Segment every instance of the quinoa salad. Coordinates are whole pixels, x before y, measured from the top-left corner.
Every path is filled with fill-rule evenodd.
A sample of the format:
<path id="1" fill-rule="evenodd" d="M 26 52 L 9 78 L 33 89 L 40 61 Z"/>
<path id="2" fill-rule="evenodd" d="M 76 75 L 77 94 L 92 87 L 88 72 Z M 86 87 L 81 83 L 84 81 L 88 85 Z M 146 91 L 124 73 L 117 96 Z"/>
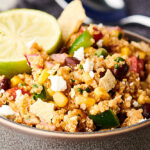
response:
<path id="1" fill-rule="evenodd" d="M 119 128 L 132 125 L 150 118 L 150 85 L 149 87 L 150 79 L 150 46 L 143 42 L 129 41 L 124 35 L 124 31 L 118 27 L 106 27 L 101 24 L 97 25 L 92 24 L 88 26 L 81 26 L 78 32 L 74 33 L 66 44 L 60 49 L 58 53 L 49 55 L 36 43 L 33 43 L 28 54 L 25 54 L 28 64 L 31 68 L 31 74 L 19 74 L 14 76 L 9 80 L 4 75 L 0 76 L 0 115 L 12 120 L 18 123 L 41 129 L 55 131 L 80 132 L 90 132 L 99 130 Z"/>
<path id="2" fill-rule="evenodd" d="M 76 132 L 91 132 L 103 130 L 111 130 L 117 128 L 130 126 L 146 120 L 150 118 L 150 45 L 142 41 L 138 42 L 132 41 L 126 37 L 124 30 L 119 27 L 105 26 L 102 24 L 94 25 L 96 24 L 83 25 L 86 16 L 80 0 L 73 0 L 66 8 L 58 19 L 58 25 L 60 26 L 62 37 L 62 41 L 56 44 L 61 46 L 57 49 L 49 50 L 49 54 L 40 44 L 33 39 L 28 44 L 28 48 L 24 55 L 25 64 L 30 69 L 30 73 L 21 73 L 9 74 L 9 76 L 1 74 L 1 67 L 0 70 L 0 115 L 17 123 L 40 129 L 53 131 Z"/>

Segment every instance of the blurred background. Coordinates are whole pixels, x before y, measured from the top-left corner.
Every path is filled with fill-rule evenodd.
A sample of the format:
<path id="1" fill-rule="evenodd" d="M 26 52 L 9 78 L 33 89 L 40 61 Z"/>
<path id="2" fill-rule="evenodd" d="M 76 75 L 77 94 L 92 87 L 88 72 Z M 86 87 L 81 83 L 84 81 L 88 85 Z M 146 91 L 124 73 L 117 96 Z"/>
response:
<path id="1" fill-rule="evenodd" d="M 86 12 L 89 18 L 93 18 L 86 21 L 91 21 L 94 23 L 102 23 L 110 25 L 118 25 L 125 29 L 132 31 L 147 37 L 150 38 L 150 20 L 143 19 L 137 18 L 131 18 L 130 22 L 132 22 L 133 23 L 120 23 L 123 21 L 122 19 L 132 15 L 142 15 L 146 16 L 150 18 L 150 0 L 82 0 L 84 8 L 86 9 Z M 58 17 L 67 3 L 71 1 L 72 0 L 0 0 L 0 11 L 2 11 L 14 8 L 30 8 L 42 10 L 47 12 L 55 16 L 56 17 Z M 140 25 L 144 23 L 145 24 L 149 24 L 149 28 L 143 25 Z M 133 24 L 134 19 L 138 21 L 140 23 L 134 23 L 136 22 L 135 20 Z"/>

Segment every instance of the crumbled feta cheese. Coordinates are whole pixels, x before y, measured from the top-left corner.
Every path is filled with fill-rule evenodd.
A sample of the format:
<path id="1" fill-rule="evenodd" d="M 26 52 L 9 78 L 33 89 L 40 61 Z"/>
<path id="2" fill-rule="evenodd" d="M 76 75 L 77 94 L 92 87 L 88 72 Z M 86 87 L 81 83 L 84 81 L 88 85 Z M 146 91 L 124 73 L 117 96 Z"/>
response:
<path id="1" fill-rule="evenodd" d="M 0 90 L 0 94 L 2 94 L 6 91 L 3 89 L 2 89 Z"/>
<path id="2" fill-rule="evenodd" d="M 86 59 L 85 63 L 83 65 L 84 71 L 87 72 L 93 71 L 94 63 L 88 59 Z"/>
<path id="3" fill-rule="evenodd" d="M 128 96 L 126 99 L 127 101 L 131 101 L 132 100 L 132 96 Z"/>
<path id="4" fill-rule="evenodd" d="M 35 39 L 32 40 L 27 43 L 27 47 L 29 50 L 36 41 Z"/>
<path id="5" fill-rule="evenodd" d="M 38 99 L 35 103 L 30 106 L 30 112 L 37 115 L 40 119 L 40 120 L 44 122 L 47 121 L 45 122 L 50 122 L 53 117 L 54 113 L 54 104 L 52 103 L 43 102 L 41 99 Z"/>
<path id="6" fill-rule="evenodd" d="M 96 44 L 99 48 L 102 47 L 103 40 L 101 38 Z"/>
<path id="7" fill-rule="evenodd" d="M 140 122 L 138 123 L 146 121 L 148 119 L 145 118 L 138 121 Z"/>
<path id="8" fill-rule="evenodd" d="M 65 80 L 64 80 L 62 76 L 60 76 L 54 75 L 56 76 L 51 76 L 47 77 L 51 80 L 51 89 L 54 91 L 63 91 L 67 89 L 67 84 Z"/>
<path id="9" fill-rule="evenodd" d="M 17 114 L 7 105 L 2 105 L 0 108 L 0 116 L 11 116 Z"/>
<path id="10" fill-rule="evenodd" d="M 77 51 L 74 52 L 74 57 L 81 61 L 84 59 L 84 47 L 80 47 Z"/>
<path id="11" fill-rule="evenodd" d="M 125 81 L 121 81 L 123 82 L 121 83 L 125 85 Z"/>
<path id="12" fill-rule="evenodd" d="M 92 71 L 90 71 L 89 74 L 92 79 L 94 78 L 95 73 Z"/>
<path id="13" fill-rule="evenodd" d="M 102 22 L 101 24 L 100 22 L 98 25 L 98 28 L 102 28 L 103 26 Z"/>
<path id="14" fill-rule="evenodd" d="M 16 90 L 16 94 L 15 103 L 18 103 L 20 99 L 20 98 L 22 95 L 22 91 L 19 89 L 20 90 Z"/>
<path id="15" fill-rule="evenodd" d="M 70 91 L 71 97 L 72 99 L 75 95 L 75 91 L 72 87 L 71 89 L 71 93 Z"/>
<path id="16" fill-rule="evenodd" d="M 140 104 L 136 101 L 134 101 L 133 104 L 134 107 L 138 107 L 139 105 Z"/>
<path id="17" fill-rule="evenodd" d="M 134 82 L 132 82 L 131 81 L 130 86 L 134 85 Z"/>

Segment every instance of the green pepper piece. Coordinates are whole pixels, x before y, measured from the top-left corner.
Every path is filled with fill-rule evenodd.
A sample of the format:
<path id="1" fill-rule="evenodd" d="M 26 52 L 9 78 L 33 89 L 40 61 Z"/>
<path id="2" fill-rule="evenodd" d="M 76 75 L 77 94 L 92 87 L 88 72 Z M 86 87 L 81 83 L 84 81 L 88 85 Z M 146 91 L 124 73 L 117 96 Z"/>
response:
<path id="1" fill-rule="evenodd" d="M 89 115 L 89 117 L 93 120 L 95 125 L 98 127 L 103 128 L 101 129 L 106 129 L 114 127 L 116 127 L 120 126 L 119 120 L 117 116 L 114 114 L 112 110 L 106 110 L 105 112 L 95 115 Z"/>
<path id="2" fill-rule="evenodd" d="M 81 47 L 82 47 L 86 48 L 91 46 L 92 44 L 93 46 L 94 40 L 93 38 L 87 30 L 83 32 L 74 42 L 68 52 L 69 54 L 73 54 L 75 51 Z"/>
<path id="3" fill-rule="evenodd" d="M 101 50 L 97 50 L 95 53 L 95 55 L 99 56 L 97 57 L 103 56 L 105 59 L 108 55 L 108 54 L 106 50 L 104 49 L 99 49 Z"/>

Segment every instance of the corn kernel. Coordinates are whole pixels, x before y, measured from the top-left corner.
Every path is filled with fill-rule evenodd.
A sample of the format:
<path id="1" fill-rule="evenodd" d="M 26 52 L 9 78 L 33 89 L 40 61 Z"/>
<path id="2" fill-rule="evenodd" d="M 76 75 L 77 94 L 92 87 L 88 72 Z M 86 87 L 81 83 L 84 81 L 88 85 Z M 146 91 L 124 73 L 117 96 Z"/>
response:
<path id="1" fill-rule="evenodd" d="M 50 96 L 53 96 L 55 92 L 51 89 L 49 88 L 48 87 L 47 91 Z"/>
<path id="2" fill-rule="evenodd" d="M 79 97 L 76 97 L 75 101 L 76 99 L 76 105 L 86 104 L 84 105 L 88 106 L 93 106 L 95 103 L 96 102 L 94 98 L 81 96 L 77 96 Z"/>
<path id="3" fill-rule="evenodd" d="M 129 56 L 130 54 L 130 49 L 128 47 L 125 47 L 121 48 L 121 51 L 122 55 Z"/>
<path id="4" fill-rule="evenodd" d="M 139 51 L 137 52 L 140 59 L 145 59 L 146 53 L 141 51 Z"/>
<path id="5" fill-rule="evenodd" d="M 10 81 L 11 83 L 11 87 L 16 87 L 19 83 L 23 83 L 23 81 L 17 76 L 13 76 L 15 77 L 12 77 Z"/>
<path id="6" fill-rule="evenodd" d="M 112 30 L 111 33 L 112 36 L 117 37 L 118 37 L 118 36 L 120 33 L 120 31 L 118 30 Z"/>
<path id="7" fill-rule="evenodd" d="M 61 107 L 65 107 L 66 106 L 68 102 L 68 98 L 61 92 L 55 92 L 53 96 L 54 101 L 57 106 Z"/>
<path id="8" fill-rule="evenodd" d="M 39 77 L 38 82 L 39 84 L 43 84 L 46 80 L 48 78 L 49 74 L 47 71 L 47 69 L 44 69 Z"/>
<path id="9" fill-rule="evenodd" d="M 96 96 L 97 97 L 103 99 L 109 99 L 109 97 L 110 97 L 108 93 L 105 89 L 101 87 L 96 87 L 98 88 L 95 88 L 94 92 Z"/>

